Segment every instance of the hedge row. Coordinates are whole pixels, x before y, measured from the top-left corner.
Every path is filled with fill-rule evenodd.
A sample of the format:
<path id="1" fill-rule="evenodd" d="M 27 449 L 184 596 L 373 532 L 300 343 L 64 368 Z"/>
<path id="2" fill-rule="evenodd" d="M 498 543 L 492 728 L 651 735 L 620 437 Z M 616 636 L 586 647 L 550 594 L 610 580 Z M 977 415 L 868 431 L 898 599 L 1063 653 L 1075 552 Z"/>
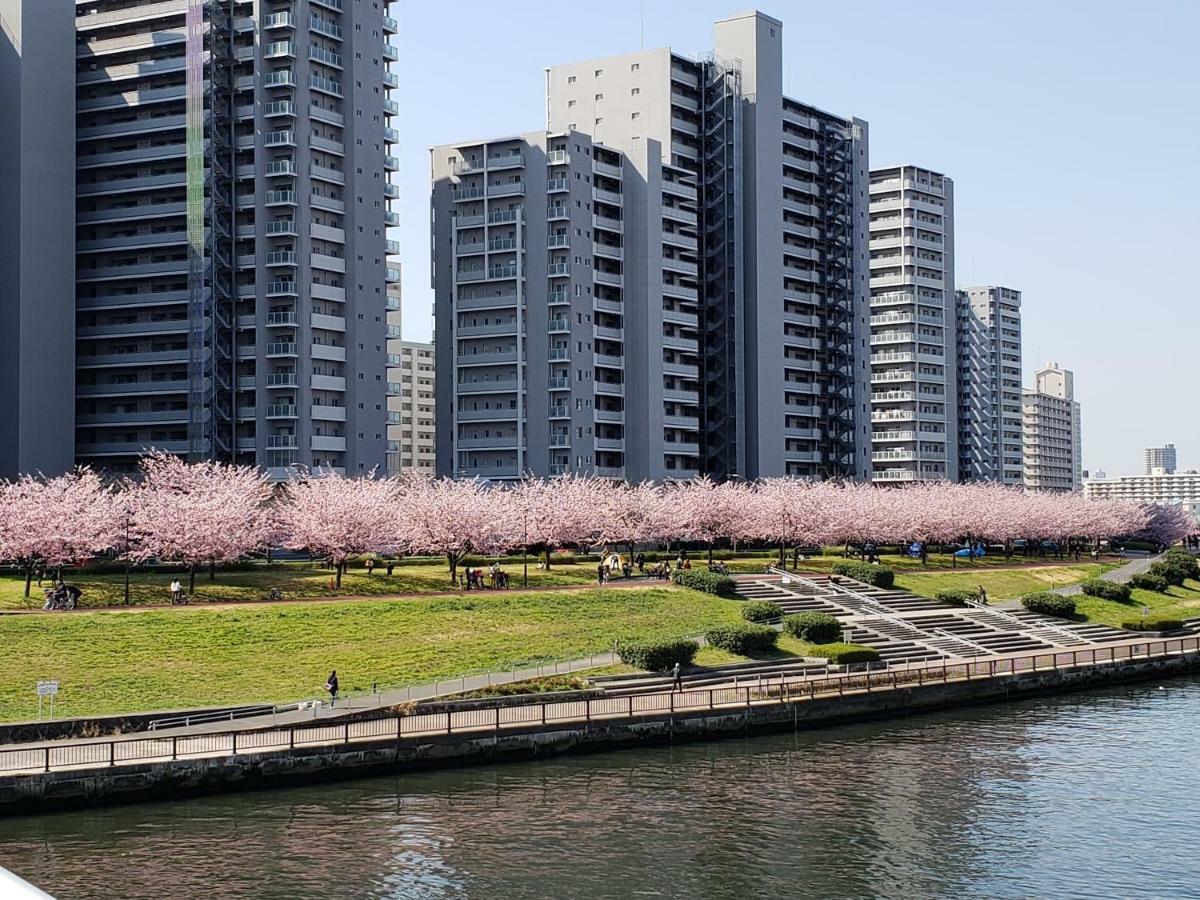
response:
<path id="1" fill-rule="evenodd" d="M 940 602 L 955 606 L 966 606 L 969 602 L 978 601 L 979 597 L 978 593 L 974 591 L 957 589 L 958 590 L 941 590 L 936 593 L 935 598 Z"/>
<path id="2" fill-rule="evenodd" d="M 831 664 L 846 665 L 856 663 L 876 662 L 881 658 L 878 651 L 868 646 L 844 643 L 830 643 L 824 645 L 814 646 L 807 650 L 806 655 L 825 659 Z"/>
<path id="3" fill-rule="evenodd" d="M 724 597 L 732 597 L 735 593 L 735 582 L 730 577 L 698 569 L 678 569 L 672 572 L 672 580 L 675 584 L 706 593 Z"/>
<path id="4" fill-rule="evenodd" d="M 1084 594 L 1103 599 L 1123 603 L 1129 602 L 1131 595 L 1131 587 L 1127 584 L 1121 584 L 1100 579 L 1088 579 L 1081 584 L 1081 589 Z"/>
<path id="5" fill-rule="evenodd" d="M 783 628 L 790 635 L 813 644 L 826 644 L 838 641 L 841 635 L 842 626 L 838 619 L 826 613 L 814 612 L 808 612 L 788 616 L 783 621 Z"/>
<path id="6" fill-rule="evenodd" d="M 706 642 L 712 646 L 739 655 L 753 655 L 768 652 L 776 647 L 779 632 L 769 626 L 749 623 L 739 623 L 710 630 L 705 635 Z"/>
<path id="7" fill-rule="evenodd" d="M 672 639 L 668 640 L 636 642 L 618 645 L 618 656 L 623 663 L 646 671 L 666 671 L 673 668 L 676 663 L 682 666 L 690 665 L 699 649 L 698 642 L 688 639 Z"/>
<path id="8" fill-rule="evenodd" d="M 1021 602 L 1024 607 L 1033 612 L 1066 618 L 1074 615 L 1076 610 L 1075 599 L 1046 592 L 1035 592 L 1022 597 Z"/>
<path id="9" fill-rule="evenodd" d="M 1161 576 L 1148 573 L 1139 573 L 1130 578 L 1129 585 L 1135 589 L 1147 590 L 1161 593 L 1167 591 L 1169 584 L 1167 580 Z"/>
<path id="10" fill-rule="evenodd" d="M 1200 565 L 1195 557 L 1185 550 L 1178 548 L 1172 548 L 1166 552 L 1162 558 L 1151 565 L 1148 573 L 1162 578 L 1172 585 L 1178 586 L 1183 584 L 1186 579 L 1200 580 Z"/>
<path id="11" fill-rule="evenodd" d="M 741 608 L 741 617 L 749 622 L 760 623 L 766 622 L 781 618 L 783 614 L 782 608 L 774 602 L 762 600 L 753 600 L 744 602 Z"/>
<path id="12" fill-rule="evenodd" d="M 1183 627 L 1183 621 L 1179 619 L 1163 617 L 1148 617 L 1144 618 L 1129 619 L 1121 621 L 1121 628 L 1133 631 L 1173 631 Z"/>
<path id="13" fill-rule="evenodd" d="M 870 585 L 885 588 L 893 587 L 894 580 L 894 571 L 882 566 L 860 562 L 837 562 L 832 567 L 832 573 L 845 576 Z"/>

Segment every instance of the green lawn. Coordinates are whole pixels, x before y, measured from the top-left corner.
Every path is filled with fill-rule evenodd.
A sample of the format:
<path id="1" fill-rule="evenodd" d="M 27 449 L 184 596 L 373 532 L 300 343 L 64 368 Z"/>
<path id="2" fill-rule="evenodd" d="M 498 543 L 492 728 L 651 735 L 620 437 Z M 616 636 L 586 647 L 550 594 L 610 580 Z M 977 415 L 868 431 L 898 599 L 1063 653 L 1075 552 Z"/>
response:
<path id="1" fill-rule="evenodd" d="M 367 689 L 373 681 L 385 686 L 418 683 L 481 669 L 505 669 L 537 659 L 578 657 L 610 649 L 614 641 L 673 637 L 739 621 L 740 603 L 667 585 L 634 590 L 554 591 L 532 594 L 513 591 L 370 603 L 322 603 L 215 609 L 191 608 L 132 613 L 112 612 L 0 617 L 0 720 L 24 720 L 36 716 L 35 682 L 55 678 L 62 684 L 57 714 L 68 716 L 297 699 L 319 695 L 329 669 L 338 669 L 343 692 Z"/>
<path id="2" fill-rule="evenodd" d="M 1121 603 L 1084 595 L 1075 596 L 1077 614 L 1082 619 L 1117 626 L 1124 620 L 1141 618 L 1142 607 L 1149 607 L 1151 617 L 1163 617 L 1184 619 L 1200 616 L 1200 582 L 1188 580 L 1183 586 L 1171 586 L 1165 594 L 1152 591 L 1134 589 L 1129 603 Z"/>
<path id="3" fill-rule="evenodd" d="M 1116 566 L 1112 563 L 1082 563 L 1028 568 L 1003 571 L 989 571 L 985 570 L 929 573 L 907 572 L 898 573 L 895 583 L 897 587 L 918 595 L 932 598 L 941 590 L 976 590 L 982 585 L 986 590 L 990 601 L 1019 597 L 1026 593 L 1060 587 L 1092 578 Z"/>
<path id="4" fill-rule="evenodd" d="M 751 659 L 759 660 L 768 659 L 787 659 L 801 657 L 816 657 L 811 644 L 785 633 L 780 633 L 775 651 L 751 657 L 741 656 L 715 647 L 707 646 L 701 647 L 695 659 L 696 666 L 717 666 L 732 663 L 745 662 Z"/>

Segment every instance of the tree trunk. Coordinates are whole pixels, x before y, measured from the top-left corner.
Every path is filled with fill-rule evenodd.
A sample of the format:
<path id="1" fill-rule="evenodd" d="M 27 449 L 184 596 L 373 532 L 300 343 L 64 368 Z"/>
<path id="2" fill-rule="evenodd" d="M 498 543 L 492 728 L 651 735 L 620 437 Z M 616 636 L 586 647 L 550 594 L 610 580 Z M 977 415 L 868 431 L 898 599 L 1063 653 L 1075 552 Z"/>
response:
<path id="1" fill-rule="evenodd" d="M 189 595 L 195 592 L 195 586 L 196 566 L 192 564 L 189 568 Z"/>
<path id="2" fill-rule="evenodd" d="M 545 552 L 545 568 L 548 573 L 551 567 L 551 561 L 552 549 L 548 546 Z"/>
<path id="3" fill-rule="evenodd" d="M 786 564 L 786 542 L 781 542 L 779 546 L 779 566 L 782 570 Z"/>
<path id="4" fill-rule="evenodd" d="M 451 552 L 447 552 L 447 557 L 450 574 L 451 583 L 457 585 L 457 558 L 455 554 Z"/>
<path id="5" fill-rule="evenodd" d="M 27 566 L 25 569 L 24 596 L 27 600 L 30 597 L 32 576 L 32 566 Z"/>
<path id="6" fill-rule="evenodd" d="M 215 581 L 215 560 L 210 560 L 209 569 L 209 581 Z"/>
<path id="7" fill-rule="evenodd" d="M 713 564 L 713 560 L 714 542 L 710 540 L 708 548 L 708 565 L 711 570 Z"/>
<path id="8" fill-rule="evenodd" d="M 337 563 L 336 570 L 335 584 L 336 588 L 340 590 L 342 583 L 342 577 L 345 570 L 346 564 L 345 560 L 342 560 Z"/>

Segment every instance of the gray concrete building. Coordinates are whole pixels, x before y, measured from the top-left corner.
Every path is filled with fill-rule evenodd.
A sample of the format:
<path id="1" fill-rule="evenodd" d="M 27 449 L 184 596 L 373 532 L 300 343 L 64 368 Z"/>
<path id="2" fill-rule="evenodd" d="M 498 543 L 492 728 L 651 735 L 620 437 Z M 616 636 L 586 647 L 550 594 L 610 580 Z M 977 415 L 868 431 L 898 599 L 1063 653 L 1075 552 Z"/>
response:
<path id="1" fill-rule="evenodd" d="M 74 78 L 68 55 L 74 39 L 74 9 L 69 0 L 0 0 L 0 173 L 0 329 L 5 339 L 0 371 L 0 478 L 38 470 L 52 476 L 70 469 L 74 461 L 74 363 L 72 350 L 74 327 L 74 186 L 70 175 L 74 167 Z"/>
<path id="2" fill-rule="evenodd" d="M 386 285 L 400 276 L 388 263 L 387 227 L 398 222 L 387 201 L 398 194 L 387 175 L 398 166 L 389 148 L 398 139 L 390 123 L 399 110 L 386 91 L 399 82 L 387 65 L 398 57 L 387 37 L 398 29 L 385 0 L 368 4 L 343 0 L 174 0 L 76 0 L 77 177 L 76 451 L 79 461 L 118 470 L 130 467 L 146 446 L 189 456 L 260 464 L 285 478 L 300 465 L 357 473 L 385 466 Z"/>
<path id="3" fill-rule="evenodd" d="M 1022 368 L 1021 333 L 1021 292 L 1010 288 L 997 286 L 966 287 L 958 291 L 958 342 L 959 480 L 988 480 L 1021 485 L 1023 475 L 1021 376 Z"/>
<path id="4" fill-rule="evenodd" d="M 782 95 L 782 23 L 758 12 L 717 23 L 713 53 L 699 60 L 661 48 L 547 69 L 547 132 L 489 141 L 433 149 L 434 275 L 437 315 L 439 471 L 445 474 L 588 472 L 631 480 L 784 475 L 862 477 L 868 473 L 867 362 L 854 348 L 867 340 L 867 124 L 825 112 Z M 496 328 L 494 351 L 516 357 L 480 359 L 482 336 L 461 329 Z M 499 212 L 517 217 L 512 226 L 489 221 L 496 211 L 489 195 L 496 187 L 521 195 L 501 202 Z M 463 424 L 495 412 L 508 409 L 499 449 L 495 427 Z M 458 253 L 487 253 L 478 263 L 452 265 L 451 239 Z M 521 157 L 498 169 L 491 158 Z M 486 323 L 473 313 L 500 309 Z"/>
<path id="5" fill-rule="evenodd" d="M 433 284 L 435 291 L 435 355 L 442 365 L 436 381 L 437 471 L 443 475 L 499 480 L 576 471 L 611 477 L 626 477 L 626 365 L 623 258 L 624 162 L 619 153 L 596 146 L 585 134 L 539 132 L 432 148 Z"/>
<path id="6" fill-rule="evenodd" d="M 1081 406 L 1074 398 L 1073 373 L 1050 362 L 1037 372 L 1034 389 L 1023 391 L 1023 479 L 1026 489 L 1064 491 L 1079 490 L 1082 485 L 1081 444 Z"/>
<path id="7" fill-rule="evenodd" d="M 898 483 L 922 480 L 959 479 L 956 319 L 957 314 L 954 284 L 953 183 L 949 177 L 922 167 L 904 165 L 870 170 L 870 341 L 873 482 Z"/>
<path id="8" fill-rule="evenodd" d="M 1169 475 L 1175 473 L 1177 466 L 1177 453 L 1174 443 L 1169 443 L 1164 446 L 1145 448 L 1144 453 L 1144 474 L 1149 475 L 1159 472 Z"/>

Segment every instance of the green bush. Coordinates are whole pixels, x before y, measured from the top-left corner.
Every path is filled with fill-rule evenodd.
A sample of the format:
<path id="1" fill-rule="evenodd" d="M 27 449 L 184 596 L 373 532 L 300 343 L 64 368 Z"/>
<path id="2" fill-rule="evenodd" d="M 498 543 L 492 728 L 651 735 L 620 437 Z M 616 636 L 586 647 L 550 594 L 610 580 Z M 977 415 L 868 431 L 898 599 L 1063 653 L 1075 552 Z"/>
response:
<path id="1" fill-rule="evenodd" d="M 1071 617 L 1076 613 L 1075 599 L 1046 592 L 1034 592 L 1021 597 L 1021 602 L 1024 607 L 1032 612 L 1061 617 Z"/>
<path id="2" fill-rule="evenodd" d="M 1182 574 L 1185 579 L 1200 580 L 1200 564 L 1194 556 L 1181 548 L 1171 548 L 1156 565 L 1161 563 Z"/>
<path id="3" fill-rule="evenodd" d="M 831 664 L 844 665 L 848 664 L 878 661 L 880 657 L 878 651 L 873 648 L 863 645 L 844 643 L 830 643 L 825 645 L 815 646 L 807 651 L 805 655 L 825 659 Z"/>
<path id="4" fill-rule="evenodd" d="M 779 633 L 769 626 L 749 623 L 739 623 L 710 630 L 705 635 L 706 642 L 711 646 L 739 655 L 752 655 L 767 652 L 775 648 Z"/>
<path id="5" fill-rule="evenodd" d="M 851 561 L 844 561 L 833 564 L 832 569 L 833 574 L 842 575 L 870 585 L 885 588 L 893 587 L 894 580 L 894 570 L 878 565 Z"/>
<path id="6" fill-rule="evenodd" d="M 1142 618 L 1130 618 L 1121 622 L 1121 629 L 1135 631 L 1174 631 L 1183 627 L 1183 620 L 1164 617 L 1148 617 Z"/>
<path id="7" fill-rule="evenodd" d="M 675 584 L 714 595 L 728 597 L 735 595 L 735 584 L 732 578 L 703 570 L 693 569 L 679 569 L 672 572 L 672 580 Z"/>
<path id="8" fill-rule="evenodd" d="M 965 606 L 971 601 L 977 601 L 980 595 L 974 591 L 958 589 L 960 590 L 942 590 L 937 592 L 935 596 L 938 601 L 944 603 L 955 606 Z"/>
<path id="9" fill-rule="evenodd" d="M 808 612 L 788 616 L 783 621 L 784 630 L 792 636 L 813 644 L 826 644 L 838 641 L 841 635 L 842 627 L 838 619 L 828 614 L 819 612 Z"/>
<path id="10" fill-rule="evenodd" d="M 1086 595 L 1117 602 L 1124 603 L 1129 602 L 1131 595 L 1130 586 L 1100 579 L 1090 579 L 1081 583 L 1081 590 Z"/>
<path id="11" fill-rule="evenodd" d="M 1131 576 L 1129 584 L 1132 588 L 1153 591 L 1162 593 L 1167 591 L 1169 584 L 1167 580 L 1160 576 L 1147 573 L 1142 573 Z"/>
<path id="12" fill-rule="evenodd" d="M 665 671 L 671 669 L 677 662 L 682 666 L 690 665 L 699 649 L 698 642 L 688 639 L 670 639 L 666 640 L 634 642 L 618 645 L 618 656 L 623 663 L 647 671 Z"/>
<path id="13" fill-rule="evenodd" d="M 1149 574 L 1160 577 L 1167 581 L 1169 585 L 1182 586 L 1185 580 L 1192 576 L 1189 567 L 1174 559 L 1163 559 L 1153 563 L 1148 570 Z"/>
<path id="14" fill-rule="evenodd" d="M 783 609 L 775 602 L 760 600 L 752 600 L 744 603 L 741 609 L 741 615 L 743 619 L 750 622 L 759 623 L 766 622 L 783 617 Z"/>

